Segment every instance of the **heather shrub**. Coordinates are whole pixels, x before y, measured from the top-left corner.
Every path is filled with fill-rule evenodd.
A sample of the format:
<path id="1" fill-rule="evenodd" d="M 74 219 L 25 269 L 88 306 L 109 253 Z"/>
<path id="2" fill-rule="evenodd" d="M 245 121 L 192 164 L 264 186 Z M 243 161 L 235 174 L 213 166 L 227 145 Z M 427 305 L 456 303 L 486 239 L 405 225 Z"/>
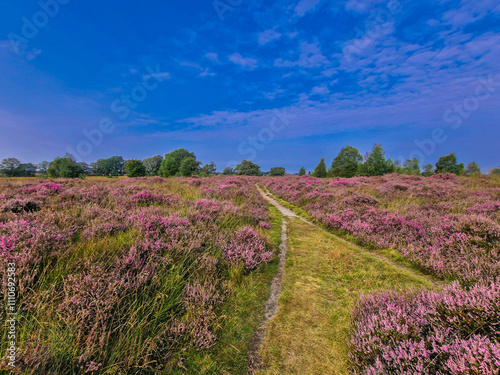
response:
<path id="1" fill-rule="evenodd" d="M 56 180 L 22 183 L 1 182 L 0 187 L 0 261 L 4 269 L 7 262 L 15 262 L 18 281 L 18 302 L 25 332 L 19 339 L 19 359 L 14 374 L 48 373 L 98 373 L 104 369 L 118 373 L 153 373 L 157 371 L 168 373 L 183 366 L 183 360 L 191 352 L 207 350 L 215 345 L 227 312 L 221 313 L 225 299 L 242 279 L 235 279 L 232 269 L 248 262 L 248 272 L 271 259 L 272 249 L 264 237 L 255 233 L 254 228 L 265 233 L 270 217 L 252 179 L 191 179 L 208 183 L 211 188 L 190 185 L 187 179 L 138 178 L 131 180 L 121 179 Z M 244 240 L 252 250 L 234 264 L 222 254 L 229 244 L 242 245 Z M 247 236 L 237 237 L 243 228 Z M 1 294 L 2 310 L 6 307 Z M 2 272 L 2 284 L 6 281 Z"/>
<path id="2" fill-rule="evenodd" d="M 412 373 L 427 374 L 496 374 L 500 365 L 500 289 L 498 281 L 480 282 L 469 289 L 465 289 L 454 283 L 440 292 L 422 291 L 408 291 L 403 293 L 387 292 L 364 296 L 360 300 L 353 314 L 350 355 L 356 373 L 371 374 L 383 374 L 387 373 L 402 374 Z"/>
<path id="3" fill-rule="evenodd" d="M 415 264 L 442 278 L 457 279 L 467 285 L 482 279 L 497 275 L 500 270 L 499 238 L 500 220 L 498 208 L 500 204 L 500 190 L 497 183 L 488 179 L 471 180 L 446 174 L 428 178 L 417 176 L 387 175 L 376 177 L 355 177 L 348 179 L 337 178 L 332 181 L 313 178 L 308 176 L 271 179 L 266 183 L 267 188 L 281 198 L 301 207 L 327 227 L 355 239 L 358 243 L 379 248 L 394 248 Z"/>
<path id="4" fill-rule="evenodd" d="M 271 251 L 267 251 L 265 241 L 256 234 L 252 228 L 244 227 L 235 231 L 233 237 L 223 248 L 223 256 L 231 263 L 236 265 L 242 263 L 249 270 L 257 268 L 260 264 L 268 262 L 272 258 L 273 254 Z"/>

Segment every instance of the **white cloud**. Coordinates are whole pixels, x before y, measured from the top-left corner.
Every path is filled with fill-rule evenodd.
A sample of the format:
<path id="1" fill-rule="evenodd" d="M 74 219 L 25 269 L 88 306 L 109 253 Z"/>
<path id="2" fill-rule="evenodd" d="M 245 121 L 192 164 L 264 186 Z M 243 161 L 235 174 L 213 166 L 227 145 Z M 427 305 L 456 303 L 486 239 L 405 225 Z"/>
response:
<path id="1" fill-rule="evenodd" d="M 216 74 L 212 72 L 209 71 L 208 68 L 205 68 L 199 75 L 200 77 L 215 76 Z"/>
<path id="2" fill-rule="evenodd" d="M 158 78 L 162 80 L 169 79 L 171 78 L 171 74 L 167 72 L 161 72 L 157 73 L 154 73 L 146 75 L 143 75 L 143 78 L 148 77 Z"/>
<path id="3" fill-rule="evenodd" d="M 300 17 L 304 16 L 306 13 L 312 10 L 319 4 L 321 0 L 300 0 L 296 7 L 295 8 L 295 14 L 299 16 Z"/>
<path id="4" fill-rule="evenodd" d="M 205 57 L 212 61 L 212 62 L 219 63 L 218 54 L 216 53 L 210 52 L 205 54 Z"/>
<path id="5" fill-rule="evenodd" d="M 323 55 L 320 47 L 318 42 L 309 43 L 306 41 L 302 41 L 300 47 L 301 53 L 298 60 L 294 61 L 284 60 L 280 58 L 276 59 L 274 63 L 274 67 L 287 67 L 298 66 L 304 68 L 317 68 L 329 64 L 328 59 Z"/>
<path id="6" fill-rule="evenodd" d="M 264 45 L 268 43 L 281 37 L 281 34 L 271 29 L 269 29 L 259 34 L 258 39 L 258 41 L 260 45 Z"/>
<path id="7" fill-rule="evenodd" d="M 348 0 L 345 5 L 345 9 L 361 13 L 369 12 L 374 10 L 373 7 L 378 4 L 384 2 L 384 0 Z"/>
<path id="8" fill-rule="evenodd" d="M 317 86 L 312 89 L 311 91 L 311 95 L 326 95 L 330 93 L 330 91 L 326 85 L 320 85 L 322 86 Z"/>
<path id="9" fill-rule="evenodd" d="M 234 63 L 241 66 L 243 68 L 249 69 L 253 69 L 257 68 L 258 64 L 257 60 L 253 58 L 245 58 L 239 53 L 235 53 L 229 56 L 229 60 Z"/>

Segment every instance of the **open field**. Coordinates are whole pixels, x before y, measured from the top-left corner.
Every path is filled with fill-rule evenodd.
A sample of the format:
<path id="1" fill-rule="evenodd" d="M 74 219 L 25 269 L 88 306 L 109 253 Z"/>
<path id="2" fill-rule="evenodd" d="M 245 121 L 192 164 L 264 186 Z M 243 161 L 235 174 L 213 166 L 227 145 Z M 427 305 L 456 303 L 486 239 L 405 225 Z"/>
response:
<path id="1" fill-rule="evenodd" d="M 286 202 L 288 207 L 308 218 L 313 218 L 335 233 L 372 249 L 374 253 L 383 255 L 447 281 L 456 280 L 439 291 L 413 290 L 402 292 L 388 291 L 362 295 L 354 309 L 350 326 L 350 368 L 358 373 L 433 374 L 497 374 L 500 368 L 500 347 L 498 331 L 500 324 L 500 290 L 499 285 L 500 251 L 500 184 L 498 179 L 483 178 L 470 180 L 438 175 L 431 178 L 392 175 L 383 177 L 324 180 L 307 176 L 268 180 L 266 187 Z M 401 261 L 401 256 L 406 257 L 406 262 Z"/>
<path id="2" fill-rule="evenodd" d="M 248 344 L 261 320 L 270 282 L 276 270 L 276 261 L 272 260 L 280 233 L 279 215 L 271 215 L 256 191 L 251 179 L 204 180 L 202 187 L 197 179 L 118 179 L 92 178 L 87 180 L 71 180 L 5 179 L 0 181 L 0 244 L 2 269 L 6 271 L 8 263 L 14 263 L 16 280 L 17 342 L 16 373 L 71 374 L 81 373 L 118 374 L 179 373 L 235 374 L 245 372 Z M 2 352 L 7 351 L 7 330 L 2 330 Z M 1 311 L 5 318 L 6 300 L 2 292 Z M 2 272 L 2 286 L 7 287 L 6 272 Z M 7 361 L 3 361 L 1 369 L 8 371 Z"/>
<path id="3" fill-rule="evenodd" d="M 14 268 L 16 296 L 12 301 L 2 292 L 1 313 L 5 317 L 12 305 L 16 312 L 16 367 L 12 371 L 5 357 L 0 368 L 1 373 L 34 374 L 246 374 L 252 340 L 262 321 L 271 283 L 278 269 L 277 250 L 281 240 L 282 215 L 287 216 L 288 251 L 278 312 L 267 325 L 260 354 L 264 367 L 254 372 L 260 374 L 345 374 L 353 372 L 371 374 L 497 374 L 500 367 L 500 290 L 498 284 L 500 229 L 500 182 L 489 178 L 467 179 L 444 176 L 427 178 L 395 175 L 369 178 L 331 179 L 287 176 L 280 178 L 244 177 L 176 178 L 0 179 L 0 245 L 2 269 Z M 292 212 L 272 207 L 261 195 L 256 185 L 266 188 L 291 209 L 327 229 L 300 221 Z M 2 330 L 1 350 L 8 351 L 8 329 Z M 8 290 L 7 272 L 2 272 L 2 286 Z"/>

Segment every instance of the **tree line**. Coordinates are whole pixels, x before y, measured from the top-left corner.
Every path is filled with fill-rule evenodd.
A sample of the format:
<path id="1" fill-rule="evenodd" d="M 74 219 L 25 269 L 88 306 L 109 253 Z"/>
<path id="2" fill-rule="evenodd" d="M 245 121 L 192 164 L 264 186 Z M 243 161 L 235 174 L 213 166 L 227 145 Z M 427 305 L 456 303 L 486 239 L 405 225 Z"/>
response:
<path id="1" fill-rule="evenodd" d="M 77 162 L 70 153 L 62 157 L 56 157 L 52 162 L 44 161 L 36 165 L 32 163 L 21 163 L 18 159 L 12 158 L 3 159 L 0 164 L 0 174 L 7 177 L 32 177 L 38 174 L 53 177 L 75 178 L 86 176 L 119 176 L 126 175 L 130 177 L 155 176 L 167 177 L 200 175 L 201 176 L 212 176 L 218 174 L 215 163 L 211 162 L 204 165 L 197 159 L 194 153 L 181 148 L 168 153 L 163 156 L 157 155 L 141 160 L 135 159 L 125 160 L 120 156 L 112 156 L 106 159 L 99 159 L 89 164 L 82 162 Z M 282 167 L 272 168 L 270 172 L 264 173 L 257 164 L 247 160 L 244 160 L 234 168 L 226 167 L 221 173 L 225 175 L 247 175 L 262 176 L 263 174 L 284 175 L 286 170 Z"/>
<path id="2" fill-rule="evenodd" d="M 194 153 L 182 148 L 167 153 L 163 156 L 157 155 L 142 160 L 136 159 L 125 160 L 120 156 L 112 156 L 106 159 L 99 159 L 89 164 L 82 162 L 77 162 L 72 155 L 67 154 L 63 157 L 56 157 L 52 162 L 44 161 L 38 164 L 26 163 L 21 163 L 18 159 L 12 158 L 3 159 L 0 165 L 0 174 L 7 177 L 32 177 L 38 174 L 56 177 L 76 178 L 88 175 L 99 176 L 120 176 L 125 175 L 129 177 L 156 176 L 166 177 L 199 175 L 204 176 L 212 176 L 218 174 L 215 163 L 211 162 L 203 165 L 196 157 Z M 376 176 L 393 173 L 428 176 L 440 173 L 451 173 L 457 175 L 472 176 L 481 175 L 481 170 L 478 164 L 474 161 L 467 164 L 458 163 L 455 153 L 440 157 L 435 165 L 427 164 L 421 168 L 418 158 L 408 159 L 403 162 L 386 159 L 384 150 L 381 145 L 376 144 L 371 151 L 363 157 L 357 148 L 350 146 L 344 147 L 334 159 L 330 168 L 327 168 L 324 157 L 309 175 L 321 178 L 332 177 Z M 221 173 L 222 175 L 283 176 L 286 172 L 284 167 L 273 167 L 267 172 L 262 172 L 260 166 L 248 160 L 244 160 L 234 168 L 226 167 Z M 490 173 L 500 175 L 500 167 L 491 169 Z M 307 172 L 303 166 L 298 174 L 304 176 Z"/>
<path id="3" fill-rule="evenodd" d="M 352 146 L 343 147 L 339 153 L 334 159 L 329 170 L 326 166 L 324 157 L 315 168 L 313 172 L 308 172 L 313 176 L 321 178 L 328 177 L 341 177 L 348 178 L 356 176 L 378 176 L 393 173 L 428 176 L 435 174 L 451 173 L 455 175 L 472 176 L 476 176 L 481 174 L 481 169 L 475 161 L 468 163 L 466 167 L 463 163 L 458 163 L 455 153 L 451 153 L 440 157 L 435 165 L 430 164 L 424 165 L 422 170 L 418 158 L 408 159 L 403 162 L 386 159 L 384 150 L 381 145 L 375 144 L 371 152 L 362 157 L 358 149 Z M 500 167 L 491 170 L 490 173 L 500 175 Z M 301 175 L 307 174 L 303 166 L 298 174 Z"/>

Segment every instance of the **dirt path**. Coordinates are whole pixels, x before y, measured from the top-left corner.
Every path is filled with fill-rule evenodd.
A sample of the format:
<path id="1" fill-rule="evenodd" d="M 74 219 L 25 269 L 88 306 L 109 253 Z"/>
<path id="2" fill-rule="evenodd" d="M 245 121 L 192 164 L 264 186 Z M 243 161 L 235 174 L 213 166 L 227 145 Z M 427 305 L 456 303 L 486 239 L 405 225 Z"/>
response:
<path id="1" fill-rule="evenodd" d="M 373 257 L 388 263 L 402 270 L 412 273 L 416 274 L 421 277 L 426 278 L 430 282 L 437 287 L 445 285 L 441 282 L 440 282 L 429 276 L 415 270 L 408 268 L 389 259 L 383 256 L 369 251 L 363 248 L 341 238 L 321 227 L 311 222 L 296 214 L 291 210 L 281 205 L 278 201 L 274 199 L 271 193 L 265 193 L 257 184 L 257 188 L 264 199 L 276 207 L 284 216 L 289 217 L 297 218 L 306 223 L 334 237 L 338 240 L 356 248 L 361 251 L 367 253 Z"/>
<path id="2" fill-rule="evenodd" d="M 264 337 L 264 335 L 268 322 L 275 316 L 278 311 L 278 301 L 282 291 L 282 281 L 285 268 L 287 245 L 287 227 L 285 219 L 283 218 L 282 222 L 280 247 L 278 270 L 270 286 L 270 295 L 265 305 L 265 311 L 264 320 L 257 330 L 250 345 L 250 353 L 247 374 L 253 374 L 255 371 L 263 368 L 262 361 L 260 357 L 260 351 Z M 287 215 L 282 212 L 286 217 Z"/>
<path id="3" fill-rule="evenodd" d="M 361 295 L 389 289 L 396 290 L 411 288 L 433 288 L 434 280 L 409 267 L 405 267 L 332 234 L 327 230 L 302 217 L 283 205 L 270 194 L 258 188 L 263 198 L 279 210 L 283 215 L 282 231 L 279 270 L 272 284 L 270 296 L 266 304 L 265 318 L 252 343 L 247 374 L 260 375 L 302 374 L 327 375 L 342 375 L 350 373 L 349 351 L 350 327 L 353 311 Z"/>

